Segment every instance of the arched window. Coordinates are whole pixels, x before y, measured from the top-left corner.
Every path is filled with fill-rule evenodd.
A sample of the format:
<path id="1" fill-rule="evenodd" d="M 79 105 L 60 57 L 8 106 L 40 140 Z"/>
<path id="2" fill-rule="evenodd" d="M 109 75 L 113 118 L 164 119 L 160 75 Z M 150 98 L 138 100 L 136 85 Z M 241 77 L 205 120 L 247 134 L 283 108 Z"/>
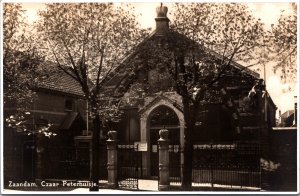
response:
<path id="1" fill-rule="evenodd" d="M 150 116 L 150 124 L 151 126 L 155 126 L 159 125 L 164 126 L 171 125 L 175 125 L 179 126 L 179 121 L 177 116 L 175 112 L 170 108 L 166 106 L 163 105 L 158 107 L 153 111 L 152 112 Z"/>

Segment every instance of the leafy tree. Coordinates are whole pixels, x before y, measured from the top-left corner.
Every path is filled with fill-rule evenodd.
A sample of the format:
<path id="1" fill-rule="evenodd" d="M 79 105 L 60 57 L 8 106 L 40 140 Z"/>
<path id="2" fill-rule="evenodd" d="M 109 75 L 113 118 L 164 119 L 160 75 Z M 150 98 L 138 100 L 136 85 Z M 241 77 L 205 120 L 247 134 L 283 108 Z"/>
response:
<path id="1" fill-rule="evenodd" d="M 192 134 L 195 129 L 199 112 L 201 105 L 218 101 L 217 98 L 220 97 L 221 83 L 228 82 L 226 79 L 227 75 L 240 74 L 241 84 L 252 81 L 246 73 L 245 68 L 234 61 L 247 62 L 253 59 L 256 54 L 255 52 L 261 45 L 261 41 L 264 34 L 263 24 L 252 16 L 247 10 L 246 5 L 234 3 L 227 4 L 211 3 L 193 3 L 187 4 L 177 3 L 174 7 L 172 29 L 165 37 L 161 37 L 157 42 L 152 42 L 145 50 L 143 58 L 147 58 L 155 64 L 161 64 L 169 68 L 169 72 L 173 79 L 176 92 L 182 97 L 183 111 L 186 127 L 184 133 L 184 160 L 182 182 L 182 187 L 187 190 L 191 188 L 192 170 Z M 243 72 L 236 72 L 231 67 L 232 63 L 240 67 Z M 187 39 L 176 32 L 179 32 L 190 39 Z"/>
<path id="2" fill-rule="evenodd" d="M 110 78 L 110 74 L 114 69 L 122 61 L 122 57 L 140 40 L 143 35 L 143 31 L 138 31 L 138 25 L 132 12 L 133 7 L 127 6 L 118 7 L 110 3 L 78 3 L 74 4 L 62 3 L 55 3 L 53 4 L 47 4 L 46 10 L 40 12 L 41 19 L 38 24 L 38 31 L 41 37 L 46 44 L 43 49 L 48 59 L 53 62 L 68 75 L 73 78 L 80 84 L 90 108 L 90 116 L 93 121 L 92 150 L 90 177 L 91 182 L 98 184 L 99 176 L 99 172 L 98 168 L 99 162 L 99 135 L 101 124 L 115 117 L 118 113 L 118 100 L 113 100 L 110 95 L 102 91 L 103 84 Z M 91 187 L 90 191 L 97 191 L 99 187 Z"/>
<path id="3" fill-rule="evenodd" d="M 34 46 L 32 39 L 32 35 L 25 31 L 30 27 L 25 23 L 25 19 L 23 16 L 23 12 L 22 8 L 20 4 L 10 3 L 5 3 L 3 6 L 3 53 L 3 58 L 4 104 L 7 107 L 15 107 L 15 109 L 24 110 L 29 107 L 31 103 L 34 96 L 32 91 L 30 87 L 33 81 L 37 79 L 36 75 L 37 75 L 39 67 L 38 66 L 43 59 L 38 53 Z"/>
<path id="4" fill-rule="evenodd" d="M 35 98 L 35 94 L 32 88 L 33 83 L 37 80 L 43 68 L 39 65 L 43 61 L 43 57 L 38 52 L 35 47 L 34 41 L 35 37 L 31 30 L 29 32 L 30 26 L 25 21 L 25 19 L 21 5 L 16 3 L 4 3 L 3 6 L 3 82 L 4 118 L 4 124 L 5 128 L 13 128 L 14 131 L 19 132 L 27 132 L 28 134 L 41 135 L 48 137 L 55 136 L 55 133 L 51 133 L 51 123 L 40 126 L 32 125 L 29 121 L 32 116 L 29 111 Z M 4 159 L 8 161 L 10 155 L 14 153 L 10 149 L 8 140 L 4 140 L 4 146 L 5 150 Z M 5 161 L 4 167 L 5 171 L 11 170 L 9 162 Z M 4 138 L 9 137 L 10 133 L 6 131 L 4 134 Z M 6 175 L 10 172 L 3 172 Z"/>
<path id="5" fill-rule="evenodd" d="M 254 58 L 255 52 L 259 47 L 261 38 L 264 34 L 263 25 L 260 21 L 255 19 L 247 10 L 247 7 L 243 4 L 232 3 L 228 4 L 205 3 L 201 4 L 176 4 L 174 14 L 174 29 L 185 35 L 194 41 L 198 43 L 203 50 L 202 54 L 199 57 L 199 51 L 191 52 L 189 55 L 184 48 L 176 55 L 175 72 L 173 71 L 174 78 L 176 82 L 176 90 L 178 94 L 182 96 L 183 110 L 186 124 L 184 146 L 184 161 L 182 183 L 183 188 L 190 188 L 191 184 L 192 164 L 192 145 L 191 140 L 195 125 L 200 104 L 204 101 L 209 102 L 211 101 L 205 98 L 206 96 L 215 97 L 213 94 L 217 91 L 219 87 L 218 83 L 222 82 L 226 75 L 232 71 L 229 67 L 234 61 L 247 62 Z"/>
<path id="6" fill-rule="evenodd" d="M 276 62 L 276 64 L 274 67 L 274 71 L 281 70 L 281 79 L 285 82 L 294 81 L 296 78 L 296 74 L 297 72 L 296 67 L 297 45 L 297 6 L 295 3 L 291 3 L 292 13 L 288 15 L 281 15 L 276 25 L 271 25 L 271 31 L 268 32 L 267 37 L 269 40 L 268 48 L 271 55 L 270 58 Z"/>
<path id="7" fill-rule="evenodd" d="M 40 64 L 43 60 L 43 58 L 38 52 L 35 47 L 33 34 L 29 31 L 30 27 L 25 21 L 21 4 L 15 3 L 5 3 L 3 6 L 3 36 L 4 34 L 3 43 L 3 62 L 4 102 L 4 106 L 7 110 L 5 112 L 5 126 L 12 127 L 20 131 L 26 131 L 30 134 L 34 132 L 26 126 L 26 121 L 29 117 L 29 112 L 28 112 L 35 97 L 35 93 L 32 90 L 32 84 L 37 81 L 38 77 L 42 71 Z"/>

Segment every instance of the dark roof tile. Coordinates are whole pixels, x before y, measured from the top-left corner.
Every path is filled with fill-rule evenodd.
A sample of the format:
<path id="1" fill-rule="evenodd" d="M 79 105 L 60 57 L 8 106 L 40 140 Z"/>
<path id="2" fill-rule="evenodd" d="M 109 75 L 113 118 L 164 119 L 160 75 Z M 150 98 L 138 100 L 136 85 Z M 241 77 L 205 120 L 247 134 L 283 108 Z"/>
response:
<path id="1" fill-rule="evenodd" d="M 78 96 L 84 96 L 81 86 L 78 81 L 77 81 L 69 75 L 67 74 L 62 70 L 58 68 L 53 68 L 53 69 L 43 74 L 43 76 L 39 78 L 39 80 L 35 86 L 39 89 L 44 89 L 58 92 L 65 93 Z"/>

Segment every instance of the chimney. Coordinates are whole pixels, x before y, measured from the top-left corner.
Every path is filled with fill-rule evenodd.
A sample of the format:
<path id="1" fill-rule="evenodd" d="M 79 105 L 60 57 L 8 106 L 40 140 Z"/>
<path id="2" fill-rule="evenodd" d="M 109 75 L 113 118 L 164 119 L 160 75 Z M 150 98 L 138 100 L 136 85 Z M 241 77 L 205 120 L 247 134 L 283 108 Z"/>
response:
<path id="1" fill-rule="evenodd" d="M 279 117 L 281 117 L 281 110 L 279 110 Z"/>
<path id="2" fill-rule="evenodd" d="M 169 21 L 171 21 L 167 18 L 167 14 L 168 8 L 161 3 L 161 6 L 156 8 L 157 16 L 155 19 L 156 23 L 156 34 L 162 34 L 162 35 L 167 33 L 169 30 Z"/>
<path id="3" fill-rule="evenodd" d="M 281 110 L 279 108 L 279 118 L 277 119 L 279 119 L 278 123 L 281 124 L 282 120 L 281 115 Z"/>

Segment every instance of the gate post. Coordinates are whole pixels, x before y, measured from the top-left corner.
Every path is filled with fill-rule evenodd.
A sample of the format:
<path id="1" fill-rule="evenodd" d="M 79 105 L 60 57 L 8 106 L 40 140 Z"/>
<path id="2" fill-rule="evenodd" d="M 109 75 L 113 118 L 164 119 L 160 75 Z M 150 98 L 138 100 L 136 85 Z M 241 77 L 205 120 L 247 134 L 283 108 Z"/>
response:
<path id="1" fill-rule="evenodd" d="M 118 143 L 117 136 L 117 132 L 115 131 L 109 131 L 108 134 L 109 139 L 107 141 L 107 161 L 108 179 L 108 188 L 118 188 L 117 168 L 117 141 Z"/>
<path id="2" fill-rule="evenodd" d="M 170 186 L 169 171 L 169 147 L 168 130 L 166 129 L 161 129 L 159 132 L 160 137 L 158 141 L 159 151 L 159 188 L 158 186 L 159 191 L 165 191 L 169 190 Z"/>

